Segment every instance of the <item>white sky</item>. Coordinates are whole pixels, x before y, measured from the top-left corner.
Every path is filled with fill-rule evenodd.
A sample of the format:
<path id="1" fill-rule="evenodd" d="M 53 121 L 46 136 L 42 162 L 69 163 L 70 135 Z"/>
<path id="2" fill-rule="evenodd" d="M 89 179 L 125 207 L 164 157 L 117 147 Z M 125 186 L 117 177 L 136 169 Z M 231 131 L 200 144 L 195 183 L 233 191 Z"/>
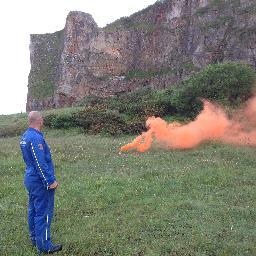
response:
<path id="1" fill-rule="evenodd" d="M 25 112 L 27 90 L 28 76 L 30 69 L 30 59 L 29 46 L 30 34 L 39 34 L 55 32 L 64 28 L 66 17 L 69 11 L 83 11 L 91 14 L 99 26 L 103 27 L 107 24 L 112 22 L 120 17 L 127 16 L 156 2 L 156 0 L 1 0 L 0 5 L 1 10 L 0 19 L 0 75 L 0 114 L 7 114 Z"/>

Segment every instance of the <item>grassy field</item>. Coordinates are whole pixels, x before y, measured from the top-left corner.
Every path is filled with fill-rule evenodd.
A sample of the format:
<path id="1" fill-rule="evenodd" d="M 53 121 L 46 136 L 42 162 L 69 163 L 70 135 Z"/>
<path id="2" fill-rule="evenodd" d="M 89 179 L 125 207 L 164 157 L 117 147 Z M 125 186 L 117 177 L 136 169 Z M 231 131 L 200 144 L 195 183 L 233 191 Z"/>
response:
<path id="1" fill-rule="evenodd" d="M 184 151 L 168 151 L 155 149 L 143 154 L 132 153 L 118 154 L 118 148 L 133 137 L 110 137 L 82 135 L 75 132 L 47 131 L 46 138 L 51 147 L 56 167 L 56 174 L 60 183 L 56 196 L 56 209 L 52 232 L 53 241 L 63 243 L 65 249 L 57 255 L 131 255 L 212 256 L 256 255 L 256 207 L 255 203 L 256 193 L 255 169 L 256 165 L 256 148 L 236 147 L 218 144 L 206 144 L 196 149 Z M 27 196 L 23 184 L 24 167 L 19 150 L 18 137 L 0 139 L 0 251 L 0 255 L 36 255 L 36 250 L 31 247 L 28 235 L 26 219 L 27 209 Z"/>

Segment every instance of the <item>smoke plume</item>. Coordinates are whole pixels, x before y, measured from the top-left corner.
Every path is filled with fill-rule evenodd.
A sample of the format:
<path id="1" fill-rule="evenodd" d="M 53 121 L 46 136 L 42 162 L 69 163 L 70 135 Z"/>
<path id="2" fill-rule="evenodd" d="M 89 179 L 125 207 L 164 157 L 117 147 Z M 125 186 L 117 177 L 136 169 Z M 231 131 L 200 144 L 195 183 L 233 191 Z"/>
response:
<path id="1" fill-rule="evenodd" d="M 134 150 L 140 152 L 144 152 L 150 149 L 154 141 L 163 148 L 170 149 L 187 149 L 195 147 L 204 142 L 211 141 L 217 141 L 231 144 L 256 146 L 256 97 L 252 97 L 241 109 L 235 111 L 235 113 L 229 115 L 218 105 L 203 99 L 203 109 L 196 119 L 186 124 L 175 122 L 168 123 L 159 117 L 150 117 L 146 122 L 147 132 L 144 132 L 130 143 L 124 146 L 119 150 L 123 151 Z"/>

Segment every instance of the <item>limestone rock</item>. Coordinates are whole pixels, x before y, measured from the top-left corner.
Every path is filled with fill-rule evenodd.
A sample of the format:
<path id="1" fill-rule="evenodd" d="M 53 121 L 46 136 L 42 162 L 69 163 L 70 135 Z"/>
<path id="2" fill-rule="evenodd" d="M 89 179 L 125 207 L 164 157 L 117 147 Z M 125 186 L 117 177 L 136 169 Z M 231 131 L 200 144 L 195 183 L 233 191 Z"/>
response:
<path id="1" fill-rule="evenodd" d="M 143 10 L 128 17 L 122 18 L 108 25 L 104 28 L 99 28 L 90 14 L 79 12 L 69 12 L 64 30 L 52 34 L 36 35 L 31 35 L 30 53 L 31 57 L 31 69 L 29 77 L 27 105 L 27 111 L 67 106 L 71 106 L 87 96 L 94 95 L 102 97 L 108 97 L 144 87 L 161 89 L 176 83 L 202 68 L 208 64 L 229 61 L 241 61 L 249 64 L 256 68 L 256 5 L 255 0 L 161 0 Z"/>

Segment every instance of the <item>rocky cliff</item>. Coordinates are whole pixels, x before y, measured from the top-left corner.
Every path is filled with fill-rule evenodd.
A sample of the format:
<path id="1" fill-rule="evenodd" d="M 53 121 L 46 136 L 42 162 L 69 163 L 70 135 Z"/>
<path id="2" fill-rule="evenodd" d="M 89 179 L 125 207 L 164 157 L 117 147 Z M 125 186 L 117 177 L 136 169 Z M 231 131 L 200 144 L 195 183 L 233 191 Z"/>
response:
<path id="1" fill-rule="evenodd" d="M 64 30 L 52 34 L 36 35 L 31 35 L 30 51 L 31 55 L 31 70 L 29 76 L 27 103 L 27 111 L 67 106 L 71 106 L 87 96 L 93 95 L 107 97 L 134 90 L 142 87 L 163 88 L 176 83 L 210 63 L 230 61 L 240 61 L 248 63 L 256 68 L 256 0 L 161 0 L 143 10 L 128 17 L 122 18 L 103 28 L 99 28 L 90 14 L 79 12 L 69 12 Z"/>

